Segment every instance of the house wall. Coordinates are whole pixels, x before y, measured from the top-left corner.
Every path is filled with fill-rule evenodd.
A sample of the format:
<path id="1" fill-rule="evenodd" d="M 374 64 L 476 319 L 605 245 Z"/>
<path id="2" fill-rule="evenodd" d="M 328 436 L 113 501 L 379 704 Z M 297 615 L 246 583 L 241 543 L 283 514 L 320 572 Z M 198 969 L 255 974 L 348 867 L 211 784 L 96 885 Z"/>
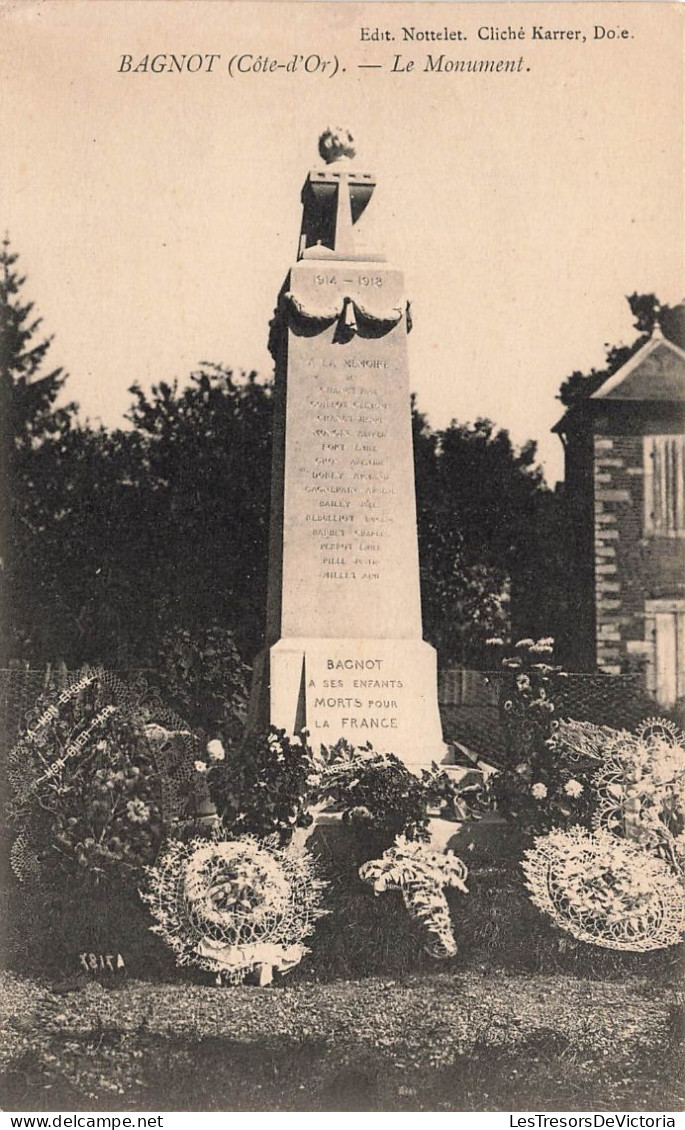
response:
<path id="1" fill-rule="evenodd" d="M 570 549 L 567 577 L 567 606 L 572 612 L 568 617 L 564 632 L 557 641 L 557 658 L 569 671 L 593 671 L 596 664 L 595 583 L 594 524 L 593 441 L 591 429 L 581 415 L 579 423 L 565 438 L 565 478 L 563 495 L 565 514 L 571 530 Z"/>
<path id="2" fill-rule="evenodd" d="M 682 432 L 682 425 L 670 415 L 647 414 L 651 406 L 642 405 L 628 416 L 614 412 L 595 417 L 593 431 L 594 553 L 596 626 L 595 633 L 597 666 L 608 673 L 619 674 L 630 655 L 649 655 L 654 643 L 649 637 L 645 601 L 685 597 L 685 575 L 683 567 L 683 539 L 644 534 L 644 435 Z"/>

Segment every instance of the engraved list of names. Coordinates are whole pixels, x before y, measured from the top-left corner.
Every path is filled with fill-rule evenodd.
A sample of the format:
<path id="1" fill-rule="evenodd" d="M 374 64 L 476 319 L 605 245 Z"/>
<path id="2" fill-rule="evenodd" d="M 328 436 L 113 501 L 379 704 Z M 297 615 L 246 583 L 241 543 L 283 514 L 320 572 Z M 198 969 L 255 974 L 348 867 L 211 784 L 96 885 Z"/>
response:
<path id="1" fill-rule="evenodd" d="M 403 638 L 421 636 L 411 438 L 407 409 L 406 327 L 403 322 L 389 332 L 359 329 L 347 336 L 338 321 L 313 339 L 293 325 L 289 332 L 285 466 L 282 631 L 286 635 L 311 617 L 310 636 Z M 403 302 L 401 273 L 377 264 L 306 263 L 292 269 L 291 288 L 315 309 L 347 301 L 391 308 Z"/>

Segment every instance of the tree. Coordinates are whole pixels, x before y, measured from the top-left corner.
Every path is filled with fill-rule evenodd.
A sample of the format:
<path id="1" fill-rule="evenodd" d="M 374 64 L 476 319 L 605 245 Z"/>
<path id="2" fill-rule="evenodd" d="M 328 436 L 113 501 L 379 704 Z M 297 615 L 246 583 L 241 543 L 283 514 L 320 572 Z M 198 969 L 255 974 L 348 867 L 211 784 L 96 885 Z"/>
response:
<path id="1" fill-rule="evenodd" d="M 554 497 L 545 487 L 541 469 L 535 463 L 536 445 L 530 441 L 516 450 L 506 430 L 497 430 L 491 421 L 479 418 L 472 426 L 453 422 L 443 431 L 432 431 L 414 405 L 413 411 L 418 523 L 424 628 L 425 636 L 437 647 L 442 661 L 483 663 L 485 638 L 512 631 L 523 634 L 543 626 L 545 635 L 549 628 L 549 616 L 539 613 L 547 605 L 535 583 L 538 547 L 537 525 L 541 512 L 554 510 Z"/>
<path id="2" fill-rule="evenodd" d="M 33 304 L 22 300 L 21 292 L 26 280 L 16 270 L 17 257 L 5 238 L 0 253 L 0 379 L 3 479 L 11 488 L 2 497 L 3 536 L 4 662 L 9 656 L 38 664 L 60 658 L 73 665 L 92 660 L 114 661 L 127 653 L 129 641 L 139 625 L 133 593 L 136 589 L 135 554 L 129 554 L 137 517 L 128 488 L 133 468 L 140 462 L 140 439 L 133 433 L 92 428 L 77 422 L 75 403 L 57 404 L 68 377 L 60 367 L 44 372 L 52 339 L 40 337 L 41 319 L 33 316 Z"/>
<path id="3" fill-rule="evenodd" d="M 255 373 L 238 375 L 219 365 L 204 364 L 184 389 L 161 382 L 147 395 L 136 385 L 131 390 L 135 400 L 129 416 L 142 445 L 133 484 L 139 495 L 140 544 L 138 562 L 145 569 L 147 590 L 155 621 L 155 634 L 181 627 L 192 629 L 217 624 L 232 631 L 241 654 L 249 663 L 263 644 L 266 597 L 271 468 L 271 388 L 258 381 Z"/>
<path id="4" fill-rule="evenodd" d="M 3 413 L 3 433 L 10 437 L 10 446 L 19 451 L 30 449 L 47 437 L 59 435 L 68 428 L 76 408 L 74 403 L 56 409 L 55 402 L 66 381 L 64 370 L 59 367 L 41 375 L 40 371 L 52 342 L 52 337 L 35 340 L 43 319 L 33 317 L 34 304 L 21 302 L 20 294 L 26 278 L 13 269 L 19 256 L 11 251 L 9 239 L 5 237 L 0 246 L 0 385 L 7 412 Z"/>
<path id="5" fill-rule="evenodd" d="M 149 580 L 141 555 L 145 529 L 144 501 L 135 483 L 143 460 L 141 438 L 133 431 L 93 429 L 86 425 L 73 427 L 62 437 L 59 449 L 59 476 L 57 484 L 33 502 L 33 538 L 42 566 L 39 584 L 34 583 L 32 652 L 40 651 L 43 659 L 59 654 L 71 667 L 85 662 L 101 662 L 115 667 L 135 666 L 139 661 L 142 643 L 153 629 L 154 609 L 150 607 Z"/>
<path id="6" fill-rule="evenodd" d="M 62 369 L 46 367 L 51 338 L 41 338 L 32 305 L 20 296 L 25 280 L 16 269 L 17 258 L 5 239 L 0 254 L 0 391 L 2 426 L 0 454 L 4 482 L 11 485 L 2 498 L 1 552 L 5 662 L 10 656 L 37 664 L 63 657 L 68 665 L 94 661 L 125 668 L 155 663 L 165 634 L 183 628 L 200 635 L 217 626 L 235 630 L 243 655 L 251 659 L 262 643 L 268 550 L 271 411 L 270 389 L 258 383 L 254 372 L 242 378 L 219 366 L 204 365 L 183 391 L 162 382 L 147 395 L 134 385 L 129 429 L 94 429 L 75 420 L 75 404 L 56 404 L 67 378 Z"/>
<path id="7" fill-rule="evenodd" d="M 21 651 L 42 562 L 35 539 L 41 528 L 35 511 L 46 506 L 59 481 L 60 447 L 71 426 L 76 408 L 75 404 L 55 405 L 67 378 L 62 368 L 43 371 L 52 339 L 39 337 L 41 319 L 33 316 L 34 303 L 21 301 L 21 291 L 26 280 L 15 268 L 18 256 L 10 250 L 10 240 L 6 236 L 0 247 L 0 476 L 5 488 L 0 498 L 0 568 L 2 576 L 2 607 L 4 624 L 2 661 L 6 662 L 9 653 Z"/>

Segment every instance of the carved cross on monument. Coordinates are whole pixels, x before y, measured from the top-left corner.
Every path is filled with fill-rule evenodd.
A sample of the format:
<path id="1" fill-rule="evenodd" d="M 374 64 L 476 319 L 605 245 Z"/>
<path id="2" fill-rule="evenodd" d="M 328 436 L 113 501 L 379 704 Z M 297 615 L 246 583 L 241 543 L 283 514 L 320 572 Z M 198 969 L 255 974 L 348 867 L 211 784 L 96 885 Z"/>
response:
<path id="1" fill-rule="evenodd" d="M 303 223 L 298 257 L 282 289 L 270 340 L 275 359 L 274 436 L 266 650 L 256 659 L 250 716 L 253 728 L 272 724 L 291 733 L 306 727 L 314 747 L 345 739 L 355 746 L 371 742 L 378 751 L 393 752 L 416 769 L 446 758 L 438 709 L 436 654 L 422 638 L 404 276 L 377 255 L 355 251 L 354 228 L 376 185 L 371 175 L 352 171 L 353 142 L 346 130 L 329 131 L 321 137 L 320 152 L 328 167 L 309 173 L 303 191 Z"/>

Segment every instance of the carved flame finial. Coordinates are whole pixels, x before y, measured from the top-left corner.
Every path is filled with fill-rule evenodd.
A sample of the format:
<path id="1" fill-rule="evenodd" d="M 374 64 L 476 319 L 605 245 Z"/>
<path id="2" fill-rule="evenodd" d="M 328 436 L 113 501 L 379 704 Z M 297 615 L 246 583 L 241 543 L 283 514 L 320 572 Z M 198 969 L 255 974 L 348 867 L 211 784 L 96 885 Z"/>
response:
<path id="1" fill-rule="evenodd" d="M 356 154 L 356 148 L 353 136 L 349 130 L 339 127 L 330 127 L 321 134 L 319 141 L 319 154 L 328 165 L 345 158 L 354 158 Z"/>

